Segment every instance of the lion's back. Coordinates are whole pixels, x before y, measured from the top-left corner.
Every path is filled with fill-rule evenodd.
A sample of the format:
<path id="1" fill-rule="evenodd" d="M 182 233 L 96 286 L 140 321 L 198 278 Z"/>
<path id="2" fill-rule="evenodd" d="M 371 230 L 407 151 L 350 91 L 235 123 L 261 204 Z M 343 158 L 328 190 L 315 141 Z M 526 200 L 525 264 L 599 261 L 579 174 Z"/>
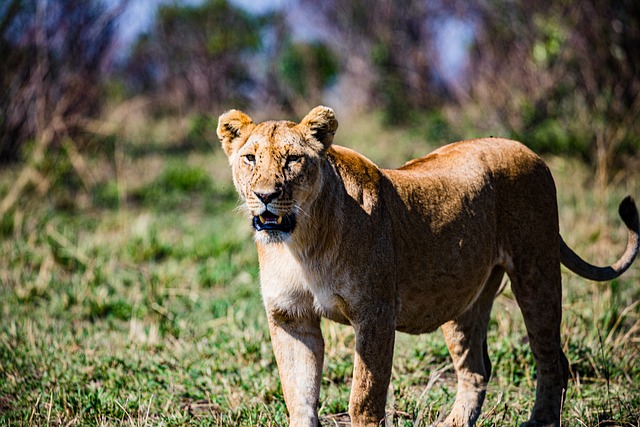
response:
<path id="1" fill-rule="evenodd" d="M 496 172 L 514 175 L 524 172 L 542 163 L 541 159 L 532 151 L 523 144 L 513 140 L 498 138 L 482 138 L 455 142 L 442 146 L 425 156 L 408 162 L 397 170 L 411 173 L 432 172 L 443 169 L 447 171 L 449 175 L 455 175 L 473 166 Z"/>

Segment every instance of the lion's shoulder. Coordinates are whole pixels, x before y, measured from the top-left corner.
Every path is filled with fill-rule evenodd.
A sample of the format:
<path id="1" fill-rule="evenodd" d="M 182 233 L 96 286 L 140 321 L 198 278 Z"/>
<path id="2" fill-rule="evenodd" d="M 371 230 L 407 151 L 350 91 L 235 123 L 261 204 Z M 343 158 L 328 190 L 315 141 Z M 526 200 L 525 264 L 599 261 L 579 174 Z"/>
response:
<path id="1" fill-rule="evenodd" d="M 365 156 L 351 149 L 337 145 L 333 145 L 329 151 L 327 157 L 329 161 L 342 178 L 351 181 L 355 184 L 362 185 L 377 185 L 382 177 L 382 172 L 379 167 Z"/>
<path id="2" fill-rule="evenodd" d="M 327 153 L 327 160 L 331 164 L 331 168 L 337 175 L 345 190 L 353 200 L 357 201 L 365 211 L 370 212 L 374 206 L 378 204 L 381 183 L 386 179 L 381 169 L 374 163 L 363 155 L 351 149 L 337 145 L 333 145 Z"/>

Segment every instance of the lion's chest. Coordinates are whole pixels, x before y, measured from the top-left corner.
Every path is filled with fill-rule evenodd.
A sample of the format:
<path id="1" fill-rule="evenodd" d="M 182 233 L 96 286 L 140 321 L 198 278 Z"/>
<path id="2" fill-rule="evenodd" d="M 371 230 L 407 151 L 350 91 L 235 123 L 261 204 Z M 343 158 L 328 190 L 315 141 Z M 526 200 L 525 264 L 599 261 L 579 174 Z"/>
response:
<path id="1" fill-rule="evenodd" d="M 341 297 L 326 286 L 314 284 L 309 286 L 313 299 L 314 311 L 320 315 L 334 321 L 345 324 L 349 324 L 349 321 L 345 315 L 344 310 L 344 301 Z"/>
<path id="2" fill-rule="evenodd" d="M 339 285 L 347 279 L 324 268 L 319 267 L 311 263 L 303 263 L 286 252 L 281 252 L 277 255 L 262 256 L 260 262 L 261 288 L 263 299 L 267 308 L 275 308 L 293 315 L 313 313 L 337 322 L 348 324 L 349 322 L 345 314 L 345 302 L 338 290 L 343 287 Z"/>

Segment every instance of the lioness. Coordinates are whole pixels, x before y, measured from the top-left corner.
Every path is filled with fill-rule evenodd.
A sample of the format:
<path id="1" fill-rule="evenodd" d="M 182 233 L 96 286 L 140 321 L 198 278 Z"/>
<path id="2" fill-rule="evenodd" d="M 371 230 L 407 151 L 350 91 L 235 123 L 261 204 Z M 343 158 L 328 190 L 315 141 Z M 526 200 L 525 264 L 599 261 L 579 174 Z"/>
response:
<path id="1" fill-rule="evenodd" d="M 537 368 L 536 400 L 527 426 L 559 426 L 561 408 L 569 372 L 560 339 L 561 305 L 561 262 L 577 274 L 592 280 L 610 280 L 622 274 L 632 263 L 639 250 L 638 210 L 630 196 L 622 201 L 619 212 L 629 231 L 627 248 L 622 258 L 610 267 L 599 268 L 586 263 L 566 245 L 559 234 L 556 189 L 549 169 L 539 157 L 519 142 L 493 138 L 459 142 L 442 147 L 425 157 L 409 162 L 397 170 L 381 169 L 360 154 L 332 143 L 338 123 L 331 108 L 317 106 L 298 124 L 287 121 L 268 121 L 256 125 L 246 114 L 233 109 L 219 117 L 217 133 L 231 166 L 234 183 L 252 219 L 259 258 L 261 290 L 291 426 L 320 426 L 317 412 L 324 346 L 320 328 L 320 316 L 354 327 L 356 344 L 349 411 L 353 426 L 378 426 L 385 417 L 385 404 L 391 372 L 395 330 L 417 335 L 442 327 L 458 378 L 456 400 L 444 426 L 472 426 L 479 416 L 491 370 L 486 340 L 491 308 L 505 271 L 523 315 Z"/>

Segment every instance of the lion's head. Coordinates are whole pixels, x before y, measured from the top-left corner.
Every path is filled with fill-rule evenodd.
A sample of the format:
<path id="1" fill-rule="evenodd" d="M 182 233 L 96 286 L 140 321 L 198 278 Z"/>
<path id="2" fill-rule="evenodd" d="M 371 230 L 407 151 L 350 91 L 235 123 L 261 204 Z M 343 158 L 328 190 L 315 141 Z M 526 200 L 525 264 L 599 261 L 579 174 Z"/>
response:
<path id="1" fill-rule="evenodd" d="M 281 242 L 289 238 L 300 221 L 304 221 L 304 214 L 320 190 L 322 183 L 321 167 L 338 125 L 333 110 L 327 107 L 320 106 L 315 108 L 298 124 L 287 121 L 268 121 L 256 125 L 244 112 L 232 110 L 220 116 L 217 129 L 217 134 L 228 157 L 232 169 L 233 181 L 251 216 L 257 239 L 265 243 Z"/>

